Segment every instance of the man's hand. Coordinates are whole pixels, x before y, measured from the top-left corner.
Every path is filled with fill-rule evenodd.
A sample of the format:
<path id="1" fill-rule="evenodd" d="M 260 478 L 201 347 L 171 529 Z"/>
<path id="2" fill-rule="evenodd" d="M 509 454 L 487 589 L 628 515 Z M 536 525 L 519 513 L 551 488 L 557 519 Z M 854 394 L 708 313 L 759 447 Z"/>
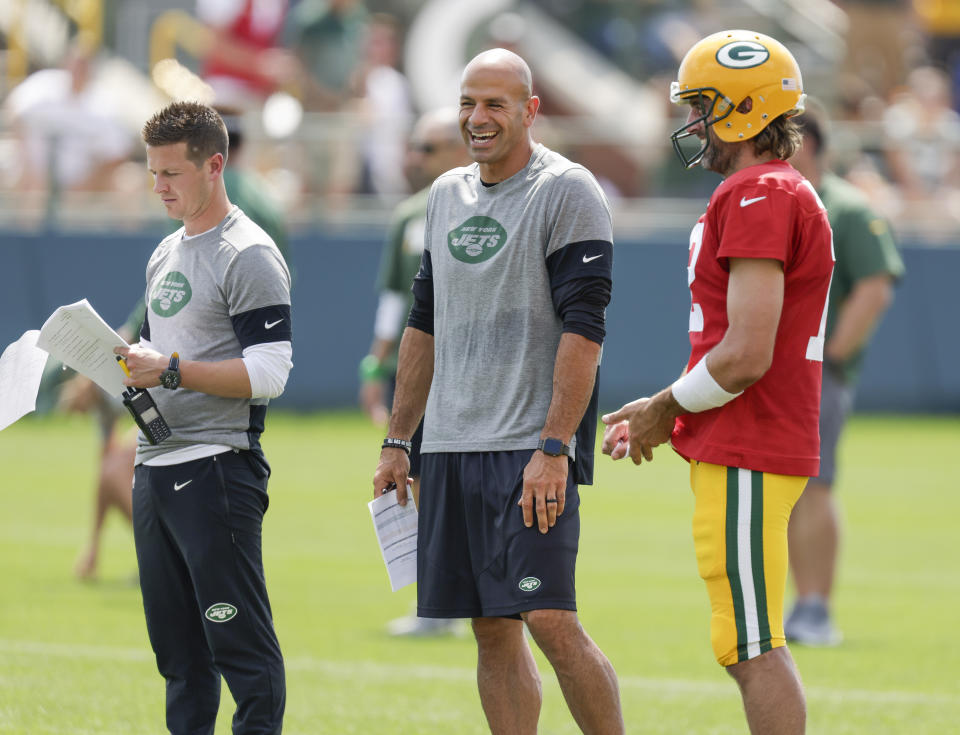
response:
<path id="1" fill-rule="evenodd" d="M 124 357 L 130 375 L 123 380 L 124 385 L 145 388 L 155 387 L 159 385 L 159 376 L 167 367 L 169 363 L 169 356 L 165 356 L 158 352 L 143 347 L 138 343 L 127 347 L 116 347 L 113 352 Z"/>
<path id="2" fill-rule="evenodd" d="M 643 460 L 652 461 L 653 457 L 652 448 L 668 441 L 674 428 L 675 418 L 684 411 L 672 396 L 672 393 L 668 387 L 652 398 L 641 398 L 625 405 L 617 411 L 602 417 L 603 422 L 607 425 L 602 446 L 603 453 L 608 454 L 614 459 L 619 459 L 628 454 L 635 464 L 641 464 Z"/>
<path id="3" fill-rule="evenodd" d="M 568 471 L 568 457 L 564 455 L 560 456 L 550 456 L 537 449 L 524 469 L 522 498 L 518 503 L 522 508 L 525 527 L 532 527 L 535 512 L 540 533 L 547 533 L 549 528 L 555 525 L 557 517 L 563 513 L 565 505 L 565 493 Z"/>
<path id="4" fill-rule="evenodd" d="M 382 449 L 379 462 L 373 479 L 374 493 L 374 498 L 384 495 L 391 490 L 396 489 L 398 503 L 402 506 L 406 504 L 408 496 L 408 483 L 414 482 L 409 476 L 410 465 L 409 458 L 403 449 L 390 447 Z"/>

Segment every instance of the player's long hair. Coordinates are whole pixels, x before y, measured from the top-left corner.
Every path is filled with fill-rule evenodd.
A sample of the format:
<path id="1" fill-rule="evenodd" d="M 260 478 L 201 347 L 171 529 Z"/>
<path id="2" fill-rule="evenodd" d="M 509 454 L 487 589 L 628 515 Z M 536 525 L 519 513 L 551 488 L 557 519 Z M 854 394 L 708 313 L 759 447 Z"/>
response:
<path id="1" fill-rule="evenodd" d="M 802 142 L 802 137 L 800 129 L 794 120 L 785 114 L 777 117 L 771 123 L 752 139 L 757 156 L 767 152 L 772 152 L 777 159 L 784 160 L 789 159 L 800 149 Z"/>

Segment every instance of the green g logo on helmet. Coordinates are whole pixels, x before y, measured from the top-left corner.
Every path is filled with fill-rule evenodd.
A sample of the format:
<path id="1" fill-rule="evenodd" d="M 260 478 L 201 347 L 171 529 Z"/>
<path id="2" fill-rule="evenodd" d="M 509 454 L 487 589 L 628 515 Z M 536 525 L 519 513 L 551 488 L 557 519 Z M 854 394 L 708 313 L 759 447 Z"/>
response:
<path id="1" fill-rule="evenodd" d="M 472 216 L 448 234 L 448 246 L 452 255 L 461 262 L 473 264 L 488 260 L 496 255 L 503 247 L 507 240 L 507 232 L 497 220 L 484 216 Z"/>
<path id="2" fill-rule="evenodd" d="M 727 44 L 718 49 L 716 56 L 717 61 L 724 67 L 738 69 L 744 69 L 756 67 L 766 62 L 770 57 L 770 52 L 766 47 L 757 42 L 745 40 L 738 40 Z"/>
<path id="3" fill-rule="evenodd" d="M 157 315 L 163 317 L 170 317 L 177 313 L 191 300 L 192 290 L 188 280 L 183 274 L 177 271 L 170 271 L 159 281 L 151 295 L 150 308 Z"/>

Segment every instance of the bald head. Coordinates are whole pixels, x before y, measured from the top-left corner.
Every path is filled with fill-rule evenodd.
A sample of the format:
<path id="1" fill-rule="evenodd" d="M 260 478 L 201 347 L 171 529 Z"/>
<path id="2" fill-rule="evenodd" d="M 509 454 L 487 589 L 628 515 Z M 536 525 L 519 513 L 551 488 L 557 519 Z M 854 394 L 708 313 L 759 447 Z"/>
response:
<path id="1" fill-rule="evenodd" d="M 461 87 L 471 76 L 482 73 L 493 73 L 503 78 L 510 79 L 519 91 L 520 99 L 529 99 L 532 95 L 532 73 L 527 63 L 519 55 L 506 49 L 496 48 L 482 52 L 473 58 L 465 67 L 461 80 Z"/>
<path id="2" fill-rule="evenodd" d="M 504 180 L 524 167 L 530 158 L 534 145 L 529 129 L 534 123 L 540 102 L 532 93 L 532 76 L 528 66 L 524 60 L 513 52 L 499 48 L 483 52 L 470 61 L 463 73 L 460 86 L 460 127 L 472 159 L 478 163 L 483 182 L 494 183 Z"/>

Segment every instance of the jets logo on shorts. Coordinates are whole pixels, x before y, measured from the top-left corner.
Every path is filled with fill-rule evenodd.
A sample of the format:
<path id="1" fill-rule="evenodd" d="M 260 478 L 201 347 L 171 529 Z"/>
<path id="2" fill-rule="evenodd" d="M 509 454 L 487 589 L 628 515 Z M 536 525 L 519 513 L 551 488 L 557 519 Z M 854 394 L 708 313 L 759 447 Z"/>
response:
<path id="1" fill-rule="evenodd" d="M 473 216 L 456 228 L 448 233 L 448 246 L 452 255 L 461 262 L 473 264 L 488 260 L 497 254 L 503 247 L 507 240 L 507 232 L 500 223 L 490 217 L 482 216 Z"/>
<path id="2" fill-rule="evenodd" d="M 234 618 L 238 613 L 237 608 L 231 604 L 222 602 L 211 605 L 204 613 L 205 617 L 212 622 L 217 623 L 224 623 Z"/>
<path id="3" fill-rule="evenodd" d="M 541 586 L 541 580 L 532 576 L 528 576 L 519 581 L 519 587 L 522 591 L 529 592 L 535 591 L 537 589 Z"/>
<path id="4" fill-rule="evenodd" d="M 766 47 L 757 42 L 740 40 L 729 43 L 723 46 L 717 51 L 716 59 L 722 66 L 737 69 L 744 69 L 758 66 L 770 59 L 770 53 Z"/>
<path id="5" fill-rule="evenodd" d="M 189 302 L 192 295 L 192 289 L 187 279 L 182 273 L 175 271 L 170 271 L 158 282 L 151 295 L 150 308 L 157 315 L 163 317 L 170 317 L 177 313 Z"/>

